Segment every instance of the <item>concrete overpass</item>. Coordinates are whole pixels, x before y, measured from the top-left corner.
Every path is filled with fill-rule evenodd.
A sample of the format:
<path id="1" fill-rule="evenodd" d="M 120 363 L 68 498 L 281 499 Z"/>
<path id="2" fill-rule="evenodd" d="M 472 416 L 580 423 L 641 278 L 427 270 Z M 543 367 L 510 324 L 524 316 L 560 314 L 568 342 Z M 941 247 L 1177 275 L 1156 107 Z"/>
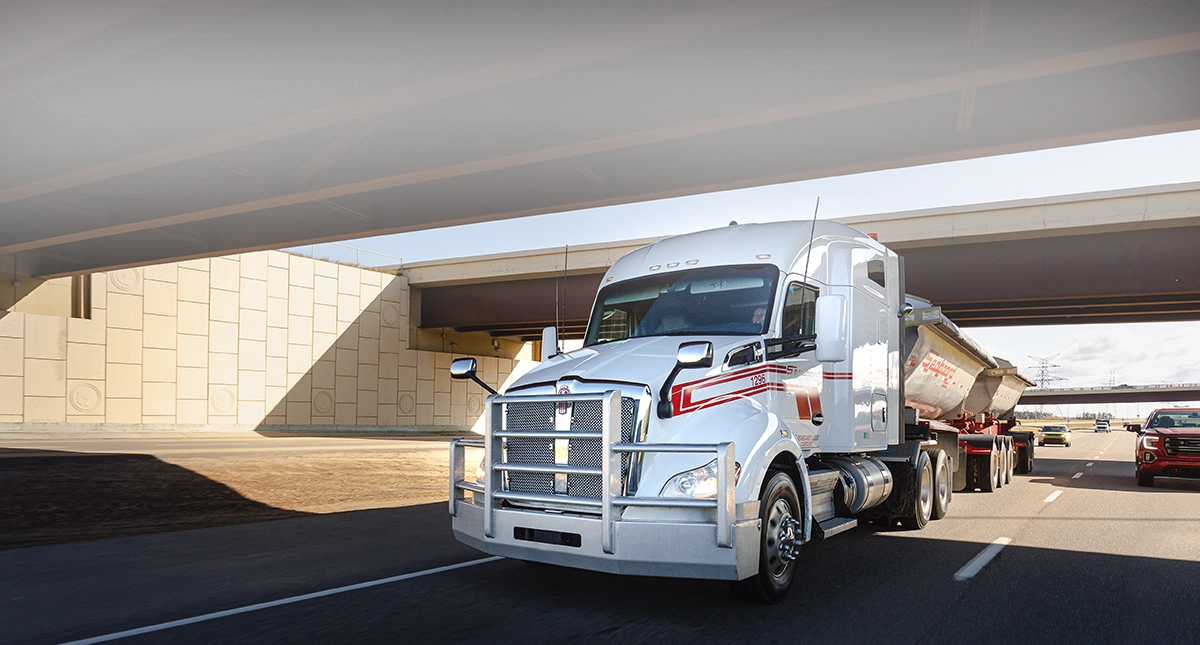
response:
<path id="1" fill-rule="evenodd" d="M 1066 388 L 1032 388 L 1026 390 L 1019 401 L 1019 405 L 1090 404 L 1148 402 L 1173 402 L 1200 401 L 1200 383 L 1187 383 L 1183 384 L 1139 385 L 1123 385 L 1108 387 Z"/>
<path id="2" fill-rule="evenodd" d="M 546 3 L 470 0 L 453 4 L 353 0 L 337 3 L 272 0 L 64 0 L 6 7 L 0 28 L 0 267 L 19 276 L 47 277 L 621 203 L 909 165 L 1200 128 L 1200 5 L 1191 0 L 929 1 L 912 0 L 584 1 Z M 1121 241 L 1096 238 L 1096 250 L 1121 251 Z"/>
<path id="3" fill-rule="evenodd" d="M 960 326 L 979 326 L 1184 320 L 1200 320 L 1200 272 L 1195 269 L 1200 236 L 1200 183 L 1193 183 L 847 218 L 841 221 L 874 234 L 906 258 L 908 292 L 928 297 Z M 581 336 L 602 273 L 620 256 L 655 239 L 571 247 L 566 258 L 562 248 L 415 263 L 398 266 L 421 301 L 414 308 L 420 327 L 536 338 L 542 327 L 563 319 L 568 335 Z M 565 301 L 561 292 L 565 258 L 568 278 Z"/>

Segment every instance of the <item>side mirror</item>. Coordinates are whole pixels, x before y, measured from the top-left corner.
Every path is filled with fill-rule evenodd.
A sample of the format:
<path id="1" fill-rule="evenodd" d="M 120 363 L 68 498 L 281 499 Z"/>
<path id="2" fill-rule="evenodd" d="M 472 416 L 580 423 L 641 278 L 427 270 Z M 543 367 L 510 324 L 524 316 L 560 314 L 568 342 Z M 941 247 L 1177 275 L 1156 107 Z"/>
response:
<path id="1" fill-rule="evenodd" d="M 1142 431 L 1142 424 L 1130 424 L 1127 429 L 1128 431 L 1138 433 Z"/>
<path id="2" fill-rule="evenodd" d="M 450 368 L 450 373 L 453 379 L 471 379 L 475 377 L 477 369 L 477 362 L 475 358 L 460 358 L 452 361 Z"/>
<path id="3" fill-rule="evenodd" d="M 815 314 L 816 349 L 815 356 L 819 362 L 840 362 L 848 359 L 850 342 L 847 327 L 847 298 L 842 295 L 828 294 L 819 296 L 816 301 Z"/>
<path id="4" fill-rule="evenodd" d="M 453 379 L 469 379 L 475 382 L 491 394 L 497 394 L 497 392 L 484 382 L 477 375 L 477 363 L 475 358 L 466 357 L 453 360 L 450 367 L 450 373 Z"/>
<path id="5" fill-rule="evenodd" d="M 670 396 L 670 391 L 675 379 L 683 369 L 694 368 L 707 368 L 712 366 L 714 344 L 709 341 L 685 342 L 678 347 L 676 357 L 677 363 L 668 375 L 659 391 L 659 400 L 657 406 L 657 417 L 664 419 L 673 416 L 672 402 Z"/>
<path id="6" fill-rule="evenodd" d="M 550 358 L 558 354 L 558 337 L 556 327 L 551 326 L 543 329 L 541 345 L 541 361 L 545 362 Z"/>
<path id="7" fill-rule="evenodd" d="M 680 367 L 687 368 L 692 368 L 711 367 L 713 358 L 713 343 L 708 341 L 703 341 L 699 342 L 692 342 L 681 344 L 677 351 L 677 363 Z"/>

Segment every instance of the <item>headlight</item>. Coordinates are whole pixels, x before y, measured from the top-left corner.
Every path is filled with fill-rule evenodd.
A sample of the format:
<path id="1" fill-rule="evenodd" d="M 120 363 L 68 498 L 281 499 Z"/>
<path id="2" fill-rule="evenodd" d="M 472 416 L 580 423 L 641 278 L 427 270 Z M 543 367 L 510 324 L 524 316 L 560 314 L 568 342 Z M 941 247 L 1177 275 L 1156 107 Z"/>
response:
<path id="1" fill-rule="evenodd" d="M 1143 436 L 1142 441 L 1142 446 L 1143 448 L 1152 450 L 1157 448 L 1158 441 L 1159 437 L 1157 436 L 1147 434 Z"/>
<path id="2" fill-rule="evenodd" d="M 661 497 L 716 498 L 718 489 L 717 460 L 713 460 L 701 467 L 680 473 L 669 479 L 660 492 Z M 735 471 L 732 475 L 735 485 L 740 475 L 740 464 L 735 464 Z"/>

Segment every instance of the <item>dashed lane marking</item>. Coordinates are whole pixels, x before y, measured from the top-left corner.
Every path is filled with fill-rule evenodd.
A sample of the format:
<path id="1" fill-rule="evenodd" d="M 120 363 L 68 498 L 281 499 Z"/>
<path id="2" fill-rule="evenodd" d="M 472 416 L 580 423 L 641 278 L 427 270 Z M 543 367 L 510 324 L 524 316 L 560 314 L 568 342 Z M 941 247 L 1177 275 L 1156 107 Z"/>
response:
<path id="1" fill-rule="evenodd" d="M 1052 493 L 1046 498 L 1044 499 L 1044 503 L 1048 503 L 1052 502 L 1062 495 L 1063 491 L 1059 490 Z"/>
<path id="2" fill-rule="evenodd" d="M 501 555 L 461 563 L 334 588 L 246 606 L 152 625 L 69 642 L 61 645 L 87 645 L 115 640 L 169 629 L 221 618 L 343 593 L 412 579 L 501 560 Z"/>
<path id="3" fill-rule="evenodd" d="M 1082 472 L 1078 472 L 1072 476 L 1072 479 L 1077 479 L 1083 476 L 1083 474 Z"/>
<path id="4" fill-rule="evenodd" d="M 1089 462 L 1085 464 L 1085 467 L 1092 467 L 1094 464 L 1094 462 Z"/>
<path id="5" fill-rule="evenodd" d="M 1011 539 L 1007 537 L 999 537 L 954 574 L 955 581 L 965 581 L 970 579 L 980 572 L 990 561 L 996 557 L 1004 547 L 1011 543 Z"/>

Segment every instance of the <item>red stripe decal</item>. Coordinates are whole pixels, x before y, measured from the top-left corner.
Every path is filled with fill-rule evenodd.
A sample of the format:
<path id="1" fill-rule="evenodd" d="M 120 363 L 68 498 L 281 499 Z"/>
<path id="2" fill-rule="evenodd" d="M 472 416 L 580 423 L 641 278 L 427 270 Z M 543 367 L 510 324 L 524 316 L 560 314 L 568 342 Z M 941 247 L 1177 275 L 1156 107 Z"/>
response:
<path id="1" fill-rule="evenodd" d="M 773 364 L 766 364 L 673 386 L 670 393 L 673 414 L 678 415 L 757 395 L 768 391 L 787 392 L 788 388 L 782 382 L 772 379 L 770 375 L 775 374 L 785 375 L 796 373 L 796 368 L 792 366 Z M 750 383 L 733 391 L 725 392 L 700 401 L 693 401 L 694 394 L 699 390 L 744 379 Z M 820 411 L 819 398 L 814 406 L 810 403 L 807 407 Z"/>

